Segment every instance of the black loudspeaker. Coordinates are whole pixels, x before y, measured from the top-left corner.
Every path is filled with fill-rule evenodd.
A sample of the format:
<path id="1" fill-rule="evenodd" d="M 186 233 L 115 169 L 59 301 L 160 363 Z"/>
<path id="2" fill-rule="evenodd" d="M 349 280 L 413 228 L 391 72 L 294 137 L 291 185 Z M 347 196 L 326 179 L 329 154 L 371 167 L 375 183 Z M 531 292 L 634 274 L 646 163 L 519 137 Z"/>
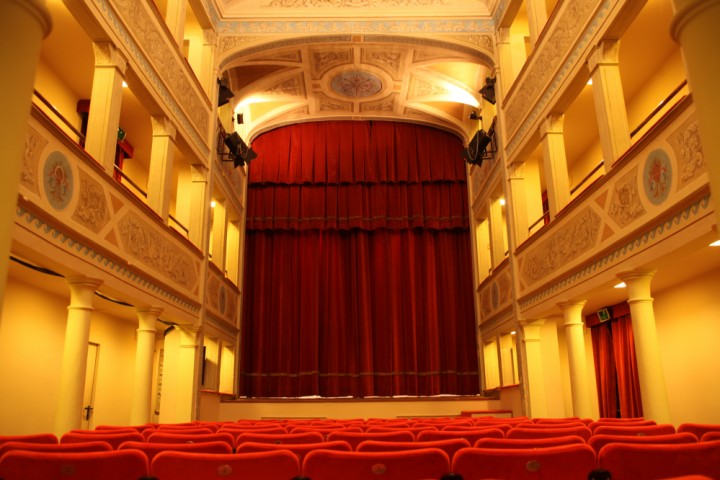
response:
<path id="1" fill-rule="evenodd" d="M 495 78 L 487 77 L 485 84 L 479 91 L 483 99 L 494 105 L 496 103 L 495 88 Z"/>
<path id="2" fill-rule="evenodd" d="M 217 106 L 219 107 L 224 105 L 228 103 L 230 99 L 234 97 L 234 93 L 225 84 L 222 80 L 218 80 L 219 89 L 218 90 L 218 99 Z"/>

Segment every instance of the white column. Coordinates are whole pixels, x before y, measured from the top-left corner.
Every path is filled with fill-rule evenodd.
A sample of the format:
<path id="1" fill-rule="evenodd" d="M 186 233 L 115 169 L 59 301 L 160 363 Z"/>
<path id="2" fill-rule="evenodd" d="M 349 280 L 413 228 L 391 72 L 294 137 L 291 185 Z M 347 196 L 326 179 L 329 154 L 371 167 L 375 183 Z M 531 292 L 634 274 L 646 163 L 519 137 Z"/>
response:
<path id="1" fill-rule="evenodd" d="M 529 233 L 528 229 L 529 227 L 526 195 L 525 180 L 523 173 L 523 164 L 517 163 L 508 164 L 508 175 L 507 180 L 508 184 L 509 196 L 507 204 L 511 212 L 510 219 L 513 223 L 515 235 L 515 246 L 519 245 L 528 238 Z"/>
<path id="2" fill-rule="evenodd" d="M 166 117 L 152 116 L 151 120 L 153 132 L 148 182 L 148 191 L 147 204 L 167 222 L 169 210 L 173 165 L 175 145 L 174 141 L 176 130 L 171 121 Z"/>
<path id="3" fill-rule="evenodd" d="M 157 318 L 163 312 L 161 308 L 152 307 L 137 309 L 138 323 L 136 347 L 134 384 L 131 408 L 130 425 L 140 425 L 150 422 L 152 417 L 152 384 Z"/>
<path id="4" fill-rule="evenodd" d="M 582 311 L 586 301 L 558 303 L 563 313 L 569 364 L 573 410 L 573 414 L 581 418 L 589 418 L 593 416 L 588 377 L 584 332 L 585 328 L 582 317 Z"/>
<path id="5" fill-rule="evenodd" d="M 658 340 L 650 285 L 655 271 L 649 271 L 637 270 L 617 275 L 627 284 L 628 300 L 631 314 L 640 388 L 642 397 L 643 415 L 647 418 L 652 419 L 659 423 L 671 423 L 670 413 L 665 379 Z"/>
<path id="6" fill-rule="evenodd" d="M 188 227 L 190 240 L 199 248 L 203 251 L 205 251 L 204 239 L 207 238 L 205 230 L 206 223 L 210 206 L 207 198 L 208 186 L 208 169 L 203 165 L 200 164 L 196 165 L 191 165 L 191 190 L 190 221 Z"/>
<path id="7" fill-rule="evenodd" d="M 194 411 L 196 396 L 196 382 L 197 378 L 196 371 L 198 348 L 198 335 L 199 329 L 196 327 L 182 327 L 179 349 L 179 368 L 181 375 L 177 390 L 178 398 L 176 414 L 178 415 L 177 421 L 190 421 L 194 419 Z"/>
<path id="8" fill-rule="evenodd" d="M 547 399 L 542 362 L 541 339 L 541 328 L 546 320 L 535 320 L 526 323 L 522 323 L 523 333 L 523 342 L 525 346 L 525 355 L 528 375 L 526 379 L 530 411 L 531 416 L 536 417 L 548 417 Z"/>
<path id="9" fill-rule="evenodd" d="M 2 174 L 0 178 L 0 235 L 0 310 L 4 296 L 4 292 L 8 271 L 9 254 L 11 249 L 12 229 L 16 215 L 16 205 L 25 144 L 25 133 L 27 129 L 36 67 L 38 61 L 42 39 L 49 34 L 52 22 L 44 0 L 3 0 L 0 4 L 0 46 L 0 64 L 5 66 L 0 77 L 0 103 L 2 110 L 0 117 L 0 145 L 2 145 Z"/>
<path id="10" fill-rule="evenodd" d="M 513 67 L 513 55 L 509 27 L 502 27 L 497 30 L 496 39 L 496 46 L 498 54 L 498 63 L 499 67 L 495 70 L 500 72 L 497 77 L 496 89 L 501 86 L 503 95 L 498 98 L 503 98 L 510 88 L 516 76 L 516 73 Z"/>
<path id="11" fill-rule="evenodd" d="M 184 30 L 186 19 L 187 0 L 168 0 L 166 7 L 166 23 L 178 46 L 182 49 L 184 40 Z"/>
<path id="12" fill-rule="evenodd" d="M 547 8 L 544 0 L 526 0 L 525 4 L 527 13 L 528 28 L 533 49 L 547 21 Z"/>
<path id="13" fill-rule="evenodd" d="M 605 165 L 605 172 L 609 171 L 611 165 L 616 160 L 630 147 L 631 141 L 619 67 L 619 42 L 615 40 L 604 40 L 597 46 L 588 59 L 588 65 L 593 83 L 592 87 L 600 139 Z"/>
<path id="14" fill-rule="evenodd" d="M 680 44 L 690 87 L 694 100 L 693 104 L 695 108 L 702 140 L 702 148 L 709 165 L 711 190 L 715 199 L 720 197 L 720 127 L 717 121 L 717 113 L 720 109 L 720 94 L 717 87 L 717 80 L 720 76 L 720 64 L 717 60 L 717 53 L 720 49 L 720 3 L 716 0 L 673 0 L 675 14 L 671 28 L 671 32 L 675 40 Z M 716 223 L 720 225 L 720 208 L 715 208 Z"/>
<path id="15" fill-rule="evenodd" d="M 199 76 L 199 80 L 201 85 L 208 96 L 213 102 L 213 106 L 216 107 L 216 103 L 213 99 L 217 99 L 217 80 L 218 76 L 215 64 L 218 39 L 217 33 L 211 29 L 203 29 L 203 42 L 201 64 L 201 70 Z"/>
<path id="16" fill-rule="evenodd" d="M 563 124 L 563 115 L 557 114 L 551 114 L 545 119 L 540 128 L 543 147 L 543 161 L 550 216 L 553 220 L 558 212 L 570 202 L 570 191 L 568 169 L 564 143 Z"/>
<path id="17" fill-rule="evenodd" d="M 55 434 L 60 436 L 70 430 L 81 428 L 84 388 L 86 379 L 87 359 L 91 316 L 93 311 L 93 297 L 98 287 L 102 284 L 101 280 L 85 277 L 70 277 L 66 279 L 71 295 L 68 309 L 67 322 L 60 379 L 59 396 L 57 406 L 55 422 Z"/>
<path id="18" fill-rule="evenodd" d="M 90 103 L 85 147 L 86 151 L 100 163 L 110 175 L 113 175 L 118 131 L 122 99 L 122 84 L 127 65 L 127 61 L 115 46 L 109 42 L 98 42 L 93 44 L 95 57 L 95 66 Z"/>

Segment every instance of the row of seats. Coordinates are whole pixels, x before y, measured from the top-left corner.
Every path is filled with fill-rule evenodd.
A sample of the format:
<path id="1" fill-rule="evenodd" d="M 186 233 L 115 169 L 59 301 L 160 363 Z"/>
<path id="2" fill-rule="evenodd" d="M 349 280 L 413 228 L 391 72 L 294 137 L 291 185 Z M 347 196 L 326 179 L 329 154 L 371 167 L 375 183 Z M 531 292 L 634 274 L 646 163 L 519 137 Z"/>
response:
<path id="1" fill-rule="evenodd" d="M 309 452 L 301 462 L 297 456 L 286 450 L 249 453 L 204 453 L 173 451 L 159 452 L 150 462 L 142 452 L 132 449 L 111 450 L 96 452 L 38 452 L 26 450 L 16 450 L 5 453 L 0 459 L 0 477 L 4 480 L 50 480 L 64 478 L 79 480 L 145 480 L 152 478 L 159 480 L 210 480 L 214 478 L 253 480 L 418 480 L 440 479 L 445 480 L 533 480 L 542 479 L 565 480 L 605 479 L 620 480 L 651 480 L 677 478 L 720 479 L 720 441 L 675 445 L 640 445 L 618 444 L 606 446 L 597 457 L 592 448 L 583 443 L 530 449 L 463 448 L 451 459 L 443 450 L 432 448 L 390 452 L 371 452 L 316 450 Z M 611 472 L 612 477 L 604 476 L 604 472 Z"/>

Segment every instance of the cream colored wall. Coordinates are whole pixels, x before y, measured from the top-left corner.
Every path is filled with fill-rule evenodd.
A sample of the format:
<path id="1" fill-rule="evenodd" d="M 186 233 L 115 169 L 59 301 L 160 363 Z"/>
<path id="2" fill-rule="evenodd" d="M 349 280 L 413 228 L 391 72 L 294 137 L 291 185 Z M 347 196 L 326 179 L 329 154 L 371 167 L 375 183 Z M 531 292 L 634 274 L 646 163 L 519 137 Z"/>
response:
<path id="1" fill-rule="evenodd" d="M 64 340 L 67 302 L 55 296 L 47 295 L 40 297 L 32 286 L 10 278 L 7 283 L 0 324 L 0 396 L 2 407 L 0 411 L 0 435 L 52 432 L 54 427 L 55 407 L 57 401 Z"/>
<path id="2" fill-rule="evenodd" d="M 71 123 L 79 131 L 82 123 L 80 116 L 77 112 L 77 103 L 80 98 L 72 90 L 48 65 L 41 61 L 37 67 L 34 88 L 55 107 L 65 119 Z M 44 105 L 34 100 L 40 107 L 51 118 L 74 140 L 78 140 L 77 136 L 68 128 Z"/>
<path id="3" fill-rule="evenodd" d="M 10 277 L 7 287 L 0 326 L 0 396 L 2 403 L 0 410 L 0 434 L 23 434 L 53 431 L 69 298 L 38 290 L 29 284 Z M 134 365 L 136 325 L 96 310 L 91 321 L 89 341 L 100 345 L 99 352 L 94 415 L 90 427 L 100 424 L 128 424 Z M 64 280 L 57 279 L 58 284 L 64 287 Z"/>
<path id="4" fill-rule="evenodd" d="M 720 298 L 717 293 L 720 283 L 720 270 L 716 269 L 708 274 L 695 278 L 681 286 L 665 291 L 653 293 L 655 314 L 663 367 L 668 388 L 668 397 L 672 420 L 676 425 L 686 422 L 711 423 L 720 423 L 720 350 Z"/>
<path id="5" fill-rule="evenodd" d="M 129 425 L 135 363 L 136 337 L 137 324 L 124 320 L 120 320 L 96 310 L 93 314 L 90 330 L 90 341 L 99 344 L 98 368 L 94 409 L 90 427 L 103 424 L 120 425 Z"/>

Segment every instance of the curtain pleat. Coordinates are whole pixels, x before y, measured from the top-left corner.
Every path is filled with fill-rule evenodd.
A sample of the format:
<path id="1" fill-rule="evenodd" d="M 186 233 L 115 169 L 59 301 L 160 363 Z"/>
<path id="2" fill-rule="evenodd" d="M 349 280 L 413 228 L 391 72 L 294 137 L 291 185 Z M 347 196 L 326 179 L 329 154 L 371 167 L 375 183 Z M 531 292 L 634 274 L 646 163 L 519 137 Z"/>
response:
<path id="1" fill-rule="evenodd" d="M 240 394 L 253 397 L 344 396 L 358 397 L 408 395 L 478 394 L 479 386 L 465 174 L 460 141 L 452 135 L 426 127 L 382 122 L 324 122 L 295 125 L 266 133 L 252 143 L 259 157 L 251 166 L 248 198 L 240 386 Z"/>
<path id="2" fill-rule="evenodd" d="M 635 351 L 631 315 L 623 315 L 614 320 L 612 324 L 613 345 L 615 360 L 617 367 L 617 379 L 621 417 L 635 418 L 643 416 L 641 396 Z"/>

